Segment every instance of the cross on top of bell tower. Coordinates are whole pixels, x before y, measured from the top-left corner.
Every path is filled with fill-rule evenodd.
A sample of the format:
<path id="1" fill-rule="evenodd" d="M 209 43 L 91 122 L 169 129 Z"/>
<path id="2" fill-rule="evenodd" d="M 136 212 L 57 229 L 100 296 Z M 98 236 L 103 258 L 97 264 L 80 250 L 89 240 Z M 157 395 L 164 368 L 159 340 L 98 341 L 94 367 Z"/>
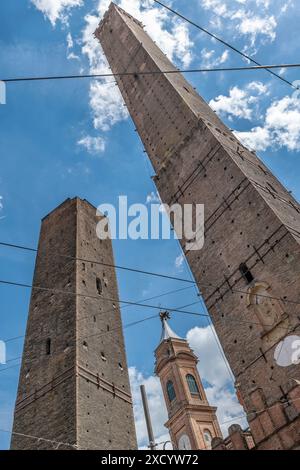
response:
<path id="1" fill-rule="evenodd" d="M 162 331 L 160 341 L 160 343 L 171 338 L 180 339 L 182 339 L 173 331 L 169 325 L 167 320 L 171 319 L 170 318 L 170 313 L 167 311 L 161 311 L 159 315 L 162 323 Z"/>
<path id="2" fill-rule="evenodd" d="M 166 320 L 170 319 L 170 313 L 167 311 L 161 311 L 159 315 L 162 322 L 164 322 Z"/>

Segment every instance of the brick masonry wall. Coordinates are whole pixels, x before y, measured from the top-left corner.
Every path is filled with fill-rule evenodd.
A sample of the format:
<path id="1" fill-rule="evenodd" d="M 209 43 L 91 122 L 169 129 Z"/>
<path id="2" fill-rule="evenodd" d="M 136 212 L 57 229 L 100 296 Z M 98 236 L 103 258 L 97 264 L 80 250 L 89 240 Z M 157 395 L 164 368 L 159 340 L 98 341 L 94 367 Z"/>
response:
<path id="1" fill-rule="evenodd" d="M 127 449 L 136 447 L 136 440 L 122 327 L 118 301 L 117 282 L 114 269 L 105 269 L 91 261 L 96 260 L 114 264 L 111 242 L 99 240 L 96 236 L 96 209 L 87 202 L 75 198 L 65 202 L 43 219 L 33 282 L 34 286 L 72 293 L 68 295 L 50 290 L 33 289 L 31 300 L 14 419 L 13 431 L 63 443 L 58 448 L 69 449 L 73 447 L 64 444 L 76 445 L 80 449 Z M 38 440 L 13 434 L 11 449 L 52 449 L 58 446 L 45 440 Z M 101 280 L 101 294 L 96 288 L 96 278 Z M 47 342 L 51 339 L 51 352 L 47 355 Z M 75 261 L 75 258 L 86 258 L 92 262 Z M 116 299 L 113 303 L 104 298 Z M 95 298 L 85 298 L 84 293 Z M 102 359 L 101 353 L 105 354 L 106 361 Z"/>
<path id="2" fill-rule="evenodd" d="M 75 297 L 33 288 L 31 298 L 15 412 L 13 431 L 19 433 L 31 435 L 72 444 L 76 444 L 76 378 L 75 371 L 76 351 L 75 342 L 76 334 L 75 327 L 76 301 Z M 33 282 L 33 286 L 66 291 L 75 291 L 76 281 L 76 262 L 60 257 L 59 252 L 71 257 L 76 257 L 76 202 L 62 205 L 43 220 L 41 230 Z M 42 449 L 53 448 L 52 444 L 34 439 L 13 435 L 11 445 L 11 449 Z M 51 339 L 51 354 L 47 356 L 46 345 L 48 339 Z M 52 383 L 54 379 L 61 376 L 62 380 L 52 389 Z"/>
<path id="3" fill-rule="evenodd" d="M 127 364 L 120 312 L 118 301 L 118 291 L 116 275 L 114 269 L 93 263 L 79 262 L 77 273 L 77 289 L 80 294 L 89 293 L 96 299 L 79 297 L 77 301 L 78 320 L 77 329 L 77 350 L 79 370 L 78 385 L 78 441 L 80 448 L 105 449 L 136 449 L 136 441 Z M 114 261 L 111 240 L 98 240 L 95 230 L 96 225 L 99 221 L 94 207 L 83 201 L 78 201 L 78 241 L 77 256 L 82 259 L 95 260 L 112 265 Z"/>
<path id="4" fill-rule="evenodd" d="M 299 310 L 297 304 L 285 302 L 286 298 L 300 302 L 300 206 L 255 154 L 246 149 L 235 137 L 185 79 L 181 74 L 156 74 L 115 77 L 122 95 L 156 173 L 154 179 L 163 203 L 205 204 L 205 245 L 201 251 L 185 251 L 186 240 L 182 240 L 182 246 L 212 318 L 224 350 L 237 381 L 237 386 L 245 407 L 256 442 L 266 446 L 274 446 L 274 432 L 280 449 L 298 446 L 299 436 L 295 430 L 288 431 L 291 425 L 299 429 L 299 409 L 296 402 L 291 405 L 291 414 L 281 402 L 292 398 L 296 386 L 294 379 L 299 377 L 298 365 L 280 369 L 274 361 L 274 350 L 280 339 L 290 333 L 299 334 Z M 96 33 L 113 72 L 153 72 L 176 69 L 150 38 L 140 23 L 112 3 Z M 263 409 L 278 403 L 286 432 L 293 437 L 287 440 L 279 432 L 279 418 L 270 415 L 275 412 L 270 410 L 262 412 L 255 399 L 257 393 L 262 396 Z M 269 306 L 255 307 L 249 295 L 263 285 L 269 295 L 281 300 L 269 301 Z M 248 284 L 239 271 L 240 263 L 246 263 L 254 279 Z M 269 426 L 262 426 L 263 413 L 269 416 Z M 259 312 L 266 314 L 263 320 Z"/>

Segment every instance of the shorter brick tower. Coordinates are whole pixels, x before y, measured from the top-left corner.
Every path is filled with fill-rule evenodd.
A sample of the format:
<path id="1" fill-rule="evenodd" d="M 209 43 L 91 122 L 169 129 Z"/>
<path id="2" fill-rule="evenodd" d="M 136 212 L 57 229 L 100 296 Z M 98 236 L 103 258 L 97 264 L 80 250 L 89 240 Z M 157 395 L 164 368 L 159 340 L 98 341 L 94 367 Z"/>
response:
<path id="1" fill-rule="evenodd" d="M 114 269 L 107 266 L 114 265 L 111 239 L 101 240 L 96 236 L 96 225 L 102 217 L 96 213 L 96 208 L 83 199 L 76 198 L 67 200 L 43 219 L 38 248 L 24 349 L 15 410 L 11 449 L 16 450 L 41 449 L 50 450 L 54 449 L 123 450 L 136 448 L 135 428 L 118 296 L 117 280 Z"/>
<path id="2" fill-rule="evenodd" d="M 168 312 L 162 312 L 160 316 L 162 321 L 162 334 L 160 343 L 155 352 L 156 361 L 155 372 L 160 379 L 168 411 L 168 415 L 169 419 L 165 425 L 168 429 L 174 446 L 179 449 L 184 450 L 211 450 L 211 439 L 222 436 L 216 415 L 216 408 L 209 405 L 199 374 L 197 367 L 198 359 L 193 352 L 186 340 L 179 337 L 174 333 L 168 324 L 167 320 L 169 316 Z"/>

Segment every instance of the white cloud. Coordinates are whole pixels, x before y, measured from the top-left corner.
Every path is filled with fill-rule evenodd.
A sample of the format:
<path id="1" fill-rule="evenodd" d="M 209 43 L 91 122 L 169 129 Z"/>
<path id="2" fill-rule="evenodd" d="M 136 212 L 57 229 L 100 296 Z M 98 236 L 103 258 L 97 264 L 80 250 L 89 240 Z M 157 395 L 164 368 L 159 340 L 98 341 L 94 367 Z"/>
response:
<path id="1" fill-rule="evenodd" d="M 214 328 L 209 326 L 204 327 L 196 327 L 188 331 L 187 336 L 187 340 L 199 359 L 199 370 L 201 377 L 205 379 L 211 386 L 216 386 L 219 390 L 226 386 L 232 381 L 228 370 L 220 354 L 212 328 Z"/>
<path id="2" fill-rule="evenodd" d="M 159 196 L 157 192 L 152 191 L 152 192 L 148 194 L 146 200 L 146 204 L 157 203 L 161 203 L 160 197 Z"/>
<path id="3" fill-rule="evenodd" d="M 0 213 L 1 213 L 4 207 L 3 200 L 3 196 L 0 196 Z M 2 220 L 6 218 L 6 216 L 0 216 L 0 220 Z"/>
<path id="4" fill-rule="evenodd" d="M 267 86 L 260 82 L 250 82 L 243 90 L 237 86 L 230 88 L 228 96 L 220 95 L 210 101 L 209 105 L 211 106 L 214 111 L 221 115 L 228 115 L 230 120 L 233 117 L 241 118 L 250 120 L 253 116 L 254 111 L 257 112 L 257 105 L 259 101 L 259 95 L 265 95 L 269 92 Z"/>
<path id="5" fill-rule="evenodd" d="M 68 50 L 73 48 L 74 44 L 72 36 L 70 32 L 68 32 L 67 37 L 67 46 Z"/>
<path id="6" fill-rule="evenodd" d="M 177 257 L 176 257 L 175 261 L 175 265 L 177 269 L 181 269 L 183 265 L 184 261 L 184 256 L 185 255 L 181 254 Z"/>
<path id="7" fill-rule="evenodd" d="M 234 392 L 226 388 L 219 388 L 216 386 L 212 386 L 205 389 L 208 401 L 212 404 L 217 407 L 217 417 L 220 424 L 221 430 L 224 437 L 227 437 L 228 433 L 228 428 L 233 424 L 238 424 L 244 429 L 248 427 L 247 421 L 244 417 L 244 411 L 242 407 L 239 403 Z"/>
<path id="8" fill-rule="evenodd" d="M 282 10 L 286 11 L 291 4 L 291 0 L 288 0 L 287 4 L 279 7 L 269 0 L 202 0 L 201 5 L 205 10 L 209 11 L 212 15 L 210 22 L 213 27 L 223 32 L 226 29 L 230 30 L 231 34 L 239 36 L 244 36 L 247 40 L 249 37 L 250 43 L 245 48 L 249 54 L 249 46 L 252 47 L 251 54 L 255 53 L 257 44 L 263 44 L 274 41 L 276 37 L 277 20 Z"/>
<path id="9" fill-rule="evenodd" d="M 90 107 L 92 111 L 94 127 L 99 130 L 107 131 L 116 123 L 128 117 L 128 113 L 127 108 L 124 107 L 118 88 L 108 88 L 108 84 L 97 82 L 91 83 L 89 97 L 90 95 Z"/>
<path id="10" fill-rule="evenodd" d="M 208 10 L 212 10 L 213 12 L 219 16 L 227 16 L 228 9 L 227 8 L 226 1 L 220 0 L 202 0 L 201 3 L 204 8 Z"/>
<path id="11" fill-rule="evenodd" d="M 153 429 L 156 441 L 157 442 L 162 442 L 170 439 L 168 432 L 164 425 L 168 418 L 162 391 L 159 379 L 153 376 L 144 377 L 142 373 L 138 371 L 135 367 L 130 367 L 129 372 L 134 408 L 135 423 L 139 448 L 145 448 L 148 444 L 148 437 L 147 432 L 140 391 L 140 385 L 143 384 L 145 385 L 149 406 Z"/>
<path id="12" fill-rule="evenodd" d="M 218 64 L 222 64 L 225 63 L 228 58 L 229 54 L 229 50 L 225 50 L 219 58 L 218 60 Z"/>
<path id="13" fill-rule="evenodd" d="M 299 98 L 287 96 L 282 99 L 275 101 L 268 109 L 266 113 L 266 119 L 265 123 L 267 128 L 272 132 L 278 145 L 287 147 L 291 151 L 300 149 L 300 102 Z"/>
<path id="14" fill-rule="evenodd" d="M 276 33 L 277 21 L 273 15 L 264 17 L 251 13 L 246 13 L 243 11 L 237 11 L 232 17 L 232 19 L 238 19 L 237 31 L 241 33 L 250 37 L 251 42 L 251 46 L 254 46 L 258 35 L 264 36 L 264 39 L 268 39 L 272 43 L 276 37 Z"/>
<path id="15" fill-rule="evenodd" d="M 147 31 L 172 61 L 177 61 L 185 67 L 191 63 L 193 42 L 190 38 L 187 25 L 163 9 L 153 5 L 149 0 L 116 0 L 117 4 L 141 21 L 145 26 Z M 94 128 L 101 131 L 108 131 L 112 126 L 128 117 L 128 113 L 118 88 L 112 79 L 91 82 L 89 96 Z M 103 15 L 110 4 L 110 0 L 98 0 L 96 9 L 98 14 L 88 12 L 84 18 L 85 24 L 82 34 L 81 42 L 82 46 L 81 52 L 88 60 L 90 73 L 110 73 L 109 67 L 98 40 L 94 37 L 94 33 Z M 58 19 L 66 23 L 72 8 L 83 5 L 83 0 L 31 0 L 34 5 L 55 25 Z M 73 53 L 74 42 L 70 30 L 67 36 L 67 58 L 79 60 L 78 54 Z"/>
<path id="16" fill-rule="evenodd" d="M 255 127 L 249 131 L 243 132 L 235 131 L 234 133 L 238 139 L 240 139 L 243 144 L 247 147 L 252 150 L 261 151 L 265 151 L 270 144 L 270 132 L 266 129 L 262 127 L 258 126 L 259 127 Z"/>
<path id="17" fill-rule="evenodd" d="M 289 0 L 281 6 L 280 12 L 281 14 L 285 14 L 289 9 L 289 8 L 293 8 L 295 5 L 293 0 Z"/>
<path id="18" fill-rule="evenodd" d="M 121 0 L 116 2 L 123 8 L 138 19 L 142 21 L 149 33 L 157 42 L 160 47 L 164 50 L 171 60 L 178 59 L 184 66 L 188 66 L 192 59 L 191 53 L 191 49 L 193 45 L 189 37 L 187 26 L 173 18 L 169 28 L 170 18 L 167 12 L 159 8 L 151 6 L 148 0 Z M 127 110 L 123 105 L 123 100 L 118 88 L 112 84 L 108 87 L 105 81 L 98 81 L 91 84 L 90 91 L 90 105 L 92 112 L 95 128 L 104 131 L 108 131 L 114 124 L 127 118 L 128 114 Z M 85 16 L 86 26 L 84 29 L 82 41 L 83 44 L 82 51 L 87 57 L 89 61 L 91 73 L 106 73 L 111 72 L 98 40 L 94 38 L 93 34 L 101 18 L 108 7 L 110 1 L 106 0 L 99 0 L 98 9 L 99 16 L 89 14 Z M 147 10 L 142 8 L 147 6 Z M 106 80 L 106 82 L 111 82 L 111 80 Z"/>
<path id="19" fill-rule="evenodd" d="M 247 86 L 247 90 L 252 90 L 258 92 L 258 94 L 265 94 L 263 95 L 269 94 L 268 87 L 264 84 L 262 82 L 254 81 L 252 82 L 250 82 Z"/>
<path id="20" fill-rule="evenodd" d="M 193 44 L 189 36 L 188 29 L 184 23 L 174 23 L 171 32 L 171 37 L 169 37 L 170 42 L 169 49 L 165 51 L 171 61 L 178 59 L 184 67 L 188 67 L 192 61 L 193 56 L 192 53 L 192 48 Z M 163 35 L 158 41 L 164 50 L 164 40 Z M 149 34 L 151 35 L 150 29 Z"/>
<path id="21" fill-rule="evenodd" d="M 263 151 L 270 147 L 278 148 L 285 147 L 290 151 L 300 151 L 300 100 L 295 96 L 286 96 L 279 100 L 275 100 L 266 111 L 263 126 L 254 127 L 250 131 L 244 132 L 235 132 L 236 136 L 247 146 L 255 150 Z"/>
<path id="22" fill-rule="evenodd" d="M 152 1 L 148 0 L 119 0 L 115 2 L 122 8 L 142 22 L 145 26 L 146 31 L 158 44 L 171 60 L 179 60 L 185 67 L 190 64 L 192 57 L 191 50 L 193 46 L 193 42 L 190 38 L 187 25 L 173 15 L 169 14 L 164 8 L 154 6 Z M 99 6 L 104 2 L 107 4 L 107 0 L 99 0 Z"/>
<path id="23" fill-rule="evenodd" d="M 246 119 L 251 119 L 252 113 L 252 109 L 250 106 L 249 97 L 246 91 L 234 86 L 229 91 L 229 96 L 219 95 L 213 100 L 209 103 L 213 110 L 220 114 L 228 114 L 228 115 Z"/>
<path id="24" fill-rule="evenodd" d="M 104 152 L 105 148 L 105 140 L 101 137 L 94 137 L 87 135 L 79 140 L 77 143 L 81 146 L 85 147 L 88 152 L 89 153 L 93 155 L 99 155 L 99 154 Z"/>
<path id="25" fill-rule="evenodd" d="M 107 131 L 116 123 L 128 117 L 127 109 L 123 105 L 123 100 L 113 78 L 94 81 L 90 84 L 89 100 L 90 98 L 90 106 L 92 113 L 94 128 L 98 130 Z M 89 14 L 85 16 L 85 27 L 83 31 L 82 42 L 82 53 L 87 56 L 89 63 L 89 71 L 93 74 L 97 73 L 100 74 L 110 73 L 109 67 L 98 40 L 94 37 L 94 33 L 100 21 L 99 17 Z"/>
<path id="26" fill-rule="evenodd" d="M 31 0 L 35 7 L 43 13 L 45 17 L 49 19 L 54 27 L 58 19 L 59 20 L 66 23 L 71 9 L 75 7 L 83 6 L 83 0 Z"/>
<path id="27" fill-rule="evenodd" d="M 80 57 L 73 52 L 74 42 L 72 36 L 70 32 L 68 32 L 66 40 L 67 42 L 67 59 L 70 60 L 80 60 Z"/>
<path id="28" fill-rule="evenodd" d="M 268 9 L 270 6 L 271 0 L 256 0 L 256 4 L 259 8 L 261 6 L 265 8 L 266 9 Z M 245 0 L 243 0 L 242 4 L 243 3 L 246 3 Z"/>
<path id="29" fill-rule="evenodd" d="M 62 179 L 65 179 L 70 176 L 82 176 L 80 177 L 84 176 L 82 175 L 89 176 L 91 172 L 91 169 L 87 166 L 83 164 L 80 162 L 75 162 L 77 163 L 71 166 L 73 167 L 69 167 L 65 168 L 65 170 L 61 172 L 61 175 Z"/>
<path id="30" fill-rule="evenodd" d="M 209 50 L 205 48 L 201 51 L 202 65 L 208 68 L 211 67 L 216 67 L 226 62 L 229 56 L 229 51 L 226 49 L 221 55 L 216 57 L 215 54 L 216 56 L 215 50 Z"/>
<path id="31" fill-rule="evenodd" d="M 268 86 L 258 81 L 251 82 L 242 89 L 237 86 L 230 88 L 228 95 L 219 95 L 209 103 L 213 110 L 222 116 L 227 116 L 231 121 L 234 118 L 241 118 L 249 120 L 258 119 L 263 123 L 245 131 L 235 131 L 235 135 L 248 147 L 253 150 L 260 151 L 265 151 L 268 147 L 279 148 L 285 147 L 290 151 L 300 151 L 300 100 L 295 92 L 292 96 L 286 96 L 280 99 L 274 100 L 271 105 L 267 108 L 263 115 L 259 109 L 260 100 L 269 94 L 269 90 Z"/>
<path id="32" fill-rule="evenodd" d="M 228 372 L 229 364 L 227 367 L 219 349 L 221 346 L 214 333 L 213 327 L 208 326 L 203 328 L 196 327 L 190 330 L 187 334 L 187 339 L 191 347 L 199 359 L 198 367 L 201 378 L 211 385 L 204 388 L 205 389 L 209 403 L 214 406 L 218 406 L 217 415 L 224 436 L 226 436 L 228 428 L 234 421 L 245 413 L 240 405 L 232 388 L 232 380 Z M 242 426 L 247 426 L 246 420 L 242 420 L 238 419 L 236 422 Z M 221 424 L 225 422 L 230 421 L 229 423 Z"/>
<path id="33" fill-rule="evenodd" d="M 98 40 L 94 37 L 94 33 L 100 21 L 100 17 L 88 14 L 84 18 L 85 22 L 85 26 L 83 30 L 82 37 L 82 53 L 87 56 L 89 63 L 90 67 L 90 71 L 93 73 L 99 72 L 99 73 L 108 71 L 108 65 L 105 59 Z"/>

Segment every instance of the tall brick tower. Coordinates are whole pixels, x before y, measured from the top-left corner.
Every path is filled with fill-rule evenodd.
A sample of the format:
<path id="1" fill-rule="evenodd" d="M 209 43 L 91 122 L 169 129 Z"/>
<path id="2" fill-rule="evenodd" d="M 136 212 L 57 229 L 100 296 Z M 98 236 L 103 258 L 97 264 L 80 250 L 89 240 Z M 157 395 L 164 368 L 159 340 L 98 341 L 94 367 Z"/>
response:
<path id="1" fill-rule="evenodd" d="M 146 33 L 141 23 L 116 6 L 111 4 L 96 32 L 113 72 L 141 72 L 146 74 L 115 76 L 123 97 L 156 172 L 154 179 L 163 202 L 168 204 L 205 203 L 205 245 L 201 251 L 186 251 L 187 239 L 180 242 L 198 284 L 235 377 L 238 394 L 247 414 L 251 429 L 258 448 L 288 449 L 300 446 L 300 388 L 293 379 L 299 379 L 299 366 L 280 367 L 274 360 L 274 351 L 280 340 L 288 334 L 299 334 L 300 274 L 300 208 L 297 202 L 259 159 L 242 145 L 180 73 L 165 74 L 161 71 L 178 71 Z"/>
<path id="2" fill-rule="evenodd" d="M 94 207 L 86 201 L 76 198 L 67 200 L 43 219 L 37 256 L 26 336 L 13 425 L 12 449 L 136 449 L 136 441 L 131 396 L 118 300 L 117 280 L 114 269 L 102 266 L 94 261 L 114 264 L 111 240 L 98 240 L 96 233 L 96 225 L 100 220 Z M 40 437 L 40 441 L 23 435 Z"/>
<path id="3" fill-rule="evenodd" d="M 220 429 L 216 415 L 216 408 L 209 405 L 204 388 L 201 381 L 197 367 L 198 359 L 193 352 L 186 340 L 179 337 L 172 330 L 166 320 L 170 317 L 167 311 L 160 314 L 162 322 L 162 333 L 160 342 L 155 351 L 156 362 L 155 369 L 155 373 L 159 376 L 161 383 L 169 417 L 166 426 L 169 430 L 172 441 L 176 448 L 182 450 L 211 450 L 211 443 L 214 438 L 221 438 L 222 434 Z"/>

